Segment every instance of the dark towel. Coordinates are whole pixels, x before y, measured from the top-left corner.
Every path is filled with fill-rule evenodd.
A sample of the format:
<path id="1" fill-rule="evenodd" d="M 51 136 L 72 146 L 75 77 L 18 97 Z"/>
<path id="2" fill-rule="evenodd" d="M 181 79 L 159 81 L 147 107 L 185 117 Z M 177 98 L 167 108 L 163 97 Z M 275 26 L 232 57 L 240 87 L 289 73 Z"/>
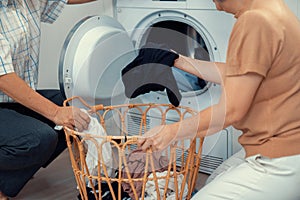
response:
<path id="1" fill-rule="evenodd" d="M 129 98 L 134 98 L 140 95 L 147 93 L 151 91 L 162 91 L 166 90 L 170 103 L 174 105 L 174 106 L 178 106 L 182 97 L 180 93 L 175 79 L 171 69 L 173 65 L 175 60 L 180 56 L 175 53 L 168 50 L 164 45 L 160 45 L 152 43 L 148 43 L 141 48 L 137 57 L 122 70 L 122 80 L 125 87 L 125 95 Z"/>

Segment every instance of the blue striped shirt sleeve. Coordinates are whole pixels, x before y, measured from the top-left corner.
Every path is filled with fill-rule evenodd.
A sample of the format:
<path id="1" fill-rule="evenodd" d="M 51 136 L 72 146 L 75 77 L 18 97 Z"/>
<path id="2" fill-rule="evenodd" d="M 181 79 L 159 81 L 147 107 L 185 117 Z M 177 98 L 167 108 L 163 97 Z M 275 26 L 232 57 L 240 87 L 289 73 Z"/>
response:
<path id="1" fill-rule="evenodd" d="M 10 46 L 6 39 L 4 38 L 2 34 L 0 34 L 0 76 L 9 73 L 14 72 L 14 69 L 12 63 L 11 51 Z"/>
<path id="2" fill-rule="evenodd" d="M 53 23 L 57 18 L 61 12 L 68 0 L 40 0 L 41 5 L 40 3 L 41 17 L 41 21 L 47 23 Z"/>

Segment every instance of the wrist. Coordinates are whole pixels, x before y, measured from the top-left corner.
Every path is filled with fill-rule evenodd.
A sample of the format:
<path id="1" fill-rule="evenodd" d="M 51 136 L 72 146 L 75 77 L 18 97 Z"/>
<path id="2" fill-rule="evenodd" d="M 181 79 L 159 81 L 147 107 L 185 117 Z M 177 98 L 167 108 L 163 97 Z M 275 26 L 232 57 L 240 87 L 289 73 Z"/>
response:
<path id="1" fill-rule="evenodd" d="M 60 107 L 54 104 L 54 105 L 51 106 L 48 111 L 48 117 L 46 117 L 55 123 L 57 123 L 56 120 L 57 122 L 56 118 L 59 112 Z"/>
<path id="2" fill-rule="evenodd" d="M 169 127 L 169 131 L 173 137 L 175 139 L 173 140 L 178 140 L 180 139 L 179 128 L 180 123 L 176 122 L 177 123 L 170 124 Z"/>
<path id="3" fill-rule="evenodd" d="M 182 67 L 184 60 L 184 59 L 182 55 L 178 54 L 180 56 L 178 58 L 174 60 L 174 66 L 178 68 L 180 68 L 181 65 Z"/>

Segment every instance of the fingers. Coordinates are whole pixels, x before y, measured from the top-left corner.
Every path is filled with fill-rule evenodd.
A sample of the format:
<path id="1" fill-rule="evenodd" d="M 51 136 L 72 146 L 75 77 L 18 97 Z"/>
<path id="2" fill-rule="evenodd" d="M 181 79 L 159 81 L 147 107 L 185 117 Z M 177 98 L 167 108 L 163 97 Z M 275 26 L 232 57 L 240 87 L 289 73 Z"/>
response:
<path id="1" fill-rule="evenodd" d="M 145 141 L 141 147 L 143 151 L 147 151 L 147 149 L 152 147 L 153 141 L 150 139 L 149 139 Z"/>
<path id="2" fill-rule="evenodd" d="M 85 113 L 80 110 L 79 110 L 76 112 L 75 110 L 74 115 L 74 125 L 80 133 L 81 132 L 84 130 L 87 130 L 90 122 L 90 118 L 87 113 Z"/>
<path id="3" fill-rule="evenodd" d="M 140 146 L 142 150 L 145 151 L 150 148 L 154 151 L 157 150 L 161 150 L 161 141 L 163 137 L 164 132 L 163 131 L 164 126 L 158 126 L 153 128 L 147 132 L 140 138 L 139 138 L 138 142 L 139 148 Z"/>
<path id="4" fill-rule="evenodd" d="M 85 113 L 81 111 L 79 113 L 80 118 L 86 123 L 89 124 L 90 122 L 90 116 L 89 118 L 88 114 Z"/>
<path id="5" fill-rule="evenodd" d="M 146 152 L 150 147 L 153 151 L 155 150 L 159 150 L 157 145 L 154 145 L 154 140 L 151 138 L 145 138 L 138 140 L 138 144 L 140 148 L 141 146 L 142 151 Z"/>
<path id="6" fill-rule="evenodd" d="M 137 142 L 138 146 L 141 147 L 144 143 L 146 140 L 146 138 L 142 137 L 140 137 Z"/>
<path id="7" fill-rule="evenodd" d="M 80 111 L 77 120 L 80 125 L 81 131 L 86 130 L 87 130 L 90 122 L 90 116 L 89 118 L 88 114 L 84 113 L 85 112 Z"/>
<path id="8" fill-rule="evenodd" d="M 74 120 L 74 128 L 75 126 L 78 132 L 82 132 L 82 131 L 87 129 L 85 123 L 81 121 Z"/>
<path id="9" fill-rule="evenodd" d="M 58 111 L 54 119 L 53 120 L 54 123 L 58 125 L 65 126 L 72 129 L 76 128 L 78 130 L 77 131 L 81 132 L 84 130 L 88 129 L 88 128 L 90 121 L 91 120 L 89 115 L 78 108 L 76 107 L 70 106 L 68 107 L 59 107 Z"/>
<path id="10" fill-rule="evenodd" d="M 137 141 L 139 148 L 140 146 L 142 150 L 145 151 L 149 148 L 153 148 L 153 140 L 152 138 L 142 137 L 138 139 L 138 143 Z"/>

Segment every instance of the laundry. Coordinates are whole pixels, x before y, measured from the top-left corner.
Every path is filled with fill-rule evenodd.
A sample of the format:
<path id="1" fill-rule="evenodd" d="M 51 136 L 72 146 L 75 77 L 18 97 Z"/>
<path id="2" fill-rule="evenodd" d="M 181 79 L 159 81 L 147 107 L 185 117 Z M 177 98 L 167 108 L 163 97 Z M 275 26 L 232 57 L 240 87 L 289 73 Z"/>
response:
<path id="1" fill-rule="evenodd" d="M 206 81 L 203 80 L 189 73 L 184 71 L 177 68 L 172 68 L 172 71 L 176 80 L 178 87 L 181 92 L 185 92 L 201 90 L 205 88 L 207 84 Z"/>
<path id="2" fill-rule="evenodd" d="M 157 179 L 159 191 L 157 191 L 156 192 L 155 181 L 151 180 L 152 181 L 148 180 L 146 184 L 145 195 L 144 200 L 158 200 L 157 193 L 158 192 L 162 199 L 165 195 L 167 200 L 172 200 L 176 199 L 176 193 L 175 195 L 176 188 L 175 179 L 172 171 L 171 173 L 168 182 L 167 191 L 166 195 L 164 192 L 165 186 L 166 188 L 167 178 Z M 183 183 L 184 176 L 182 174 L 178 174 L 176 178 L 177 178 L 177 183 L 178 189 L 177 187 L 178 193 L 178 198 L 180 195 L 181 187 Z M 182 199 L 185 199 L 188 193 L 188 187 L 186 183 L 184 183 L 185 185 L 184 187 Z M 168 173 L 168 171 L 163 171 L 165 172 L 157 172 L 156 175 L 158 177 L 167 177 Z M 148 177 L 148 179 L 152 179 L 154 178 L 153 173 L 151 173 Z"/>
<path id="3" fill-rule="evenodd" d="M 116 199 L 118 199 L 118 182 L 112 182 L 111 184 L 112 188 L 112 192 L 109 188 L 109 187 L 108 183 L 101 182 L 101 194 L 102 200 L 113 200 L 113 194 L 114 194 Z M 88 200 L 96 200 L 95 195 L 95 194 L 92 189 L 93 188 L 87 187 L 87 192 Z M 131 199 L 128 195 L 128 194 L 123 191 L 122 186 L 121 189 L 121 199 L 119 200 L 131 200 Z M 100 195 L 99 194 L 98 185 L 96 184 L 94 188 L 96 189 L 96 196 Z M 80 200 L 82 200 L 81 196 L 79 193 L 77 197 Z"/>
<path id="4" fill-rule="evenodd" d="M 98 175 L 98 159 L 101 159 L 100 163 L 105 165 L 107 169 L 108 175 L 110 177 L 112 173 L 112 162 L 113 164 L 112 155 L 112 150 L 111 146 L 109 142 L 102 144 L 103 140 L 102 138 L 96 137 L 95 138 L 94 138 L 97 144 L 96 144 L 91 140 L 86 140 L 85 139 L 84 144 L 87 150 L 86 157 L 86 164 L 87 164 L 90 175 Z M 97 136 L 103 136 L 103 137 L 107 136 L 106 132 L 102 126 L 98 121 L 97 118 L 91 116 L 85 109 L 80 109 L 84 112 L 87 113 L 90 117 L 90 122 L 87 130 L 84 130 L 83 133 L 90 134 Z M 98 155 L 98 148 L 99 148 L 102 147 L 102 155 Z M 101 173 L 104 173 L 103 168 L 103 166 L 101 166 Z"/>
<path id="5" fill-rule="evenodd" d="M 144 152 L 140 149 L 136 149 L 129 154 L 126 159 L 127 163 L 127 167 L 123 167 L 121 175 L 122 179 L 130 179 L 143 178 L 145 174 L 145 171 L 146 157 L 148 154 Z M 152 154 L 154 166 L 154 170 L 152 167 L 151 162 L 151 158 L 149 158 L 149 160 L 147 172 L 147 177 L 153 171 L 158 172 L 162 172 L 168 170 L 169 161 L 166 156 L 164 156 L 159 152 L 153 152 Z M 122 182 L 122 186 L 125 192 L 127 192 L 129 196 L 133 199 L 136 199 L 134 194 L 134 190 L 136 191 L 138 198 L 140 198 L 142 192 L 143 182 L 142 180 L 140 181 L 133 181 L 133 184 L 134 188 L 132 188 L 129 182 Z M 127 173 L 127 172 L 129 172 L 129 177 Z"/>
<path id="6" fill-rule="evenodd" d="M 122 70 L 122 80 L 125 87 L 125 95 L 129 98 L 134 98 L 140 95 L 154 91 L 163 91 L 166 89 L 169 101 L 175 106 L 179 105 L 182 97 L 180 93 L 177 85 L 176 80 L 172 72 L 172 67 L 174 63 L 174 60 L 178 58 L 178 54 L 175 53 L 167 49 L 164 45 L 160 45 L 152 43 L 148 43 L 141 48 L 137 57 Z"/>

